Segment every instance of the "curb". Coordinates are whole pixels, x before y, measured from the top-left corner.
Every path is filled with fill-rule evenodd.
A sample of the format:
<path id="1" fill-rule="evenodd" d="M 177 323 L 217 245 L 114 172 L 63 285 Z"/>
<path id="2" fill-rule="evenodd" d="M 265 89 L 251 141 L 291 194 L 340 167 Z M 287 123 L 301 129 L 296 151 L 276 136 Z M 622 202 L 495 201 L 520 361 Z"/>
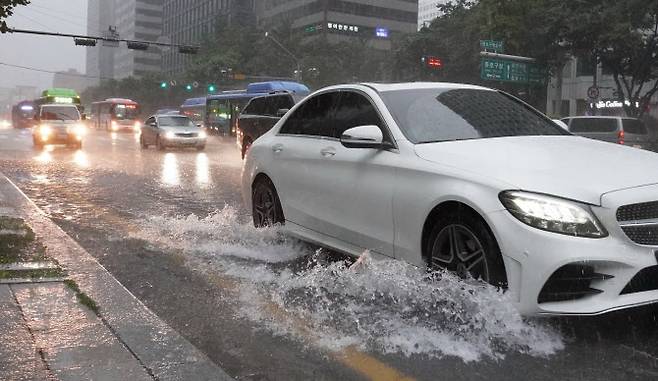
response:
<path id="1" fill-rule="evenodd" d="M 86 294 L 96 301 L 100 308 L 102 320 L 117 338 L 155 380 L 233 380 L 230 376 L 188 341 L 151 311 L 106 270 L 100 263 L 45 215 L 12 181 L 0 172 L 0 200 L 12 206 L 6 210 L 17 217 L 21 217 L 31 226 L 35 233 L 48 248 L 48 255 L 57 260 L 67 272 L 69 277 L 75 281 Z"/>

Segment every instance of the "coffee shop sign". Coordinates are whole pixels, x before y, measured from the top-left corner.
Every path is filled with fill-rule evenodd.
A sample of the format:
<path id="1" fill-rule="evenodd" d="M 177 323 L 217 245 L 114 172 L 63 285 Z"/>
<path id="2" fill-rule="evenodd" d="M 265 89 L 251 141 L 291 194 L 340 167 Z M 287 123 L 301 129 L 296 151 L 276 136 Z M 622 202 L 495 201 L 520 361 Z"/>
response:
<path id="1" fill-rule="evenodd" d="M 622 108 L 624 105 L 629 107 L 633 105 L 632 101 L 627 100 L 623 101 L 623 102 L 615 100 L 616 101 L 600 101 L 592 104 L 592 106 L 597 108 L 598 109 L 618 108 Z M 634 102 L 634 107 L 639 108 L 640 107 L 639 102 Z"/>

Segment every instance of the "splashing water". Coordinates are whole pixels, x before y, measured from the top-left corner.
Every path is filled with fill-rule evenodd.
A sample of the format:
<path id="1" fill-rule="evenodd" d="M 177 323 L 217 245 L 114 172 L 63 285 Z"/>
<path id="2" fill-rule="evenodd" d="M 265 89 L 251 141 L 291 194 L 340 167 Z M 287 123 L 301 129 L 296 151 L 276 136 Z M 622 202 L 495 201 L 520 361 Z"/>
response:
<path id="1" fill-rule="evenodd" d="M 189 257 L 189 265 L 211 273 L 218 273 L 240 280 L 238 314 L 268 328 L 276 334 L 293 336 L 305 342 L 334 351 L 353 346 L 363 350 L 410 355 L 423 355 L 435 357 L 456 356 L 467 362 L 484 358 L 501 359 L 508 353 L 518 352 L 534 356 L 549 356 L 565 347 L 559 333 L 547 325 L 523 319 L 515 309 L 508 295 L 480 282 L 464 280 L 445 272 L 431 274 L 403 262 L 394 260 L 376 261 L 364 256 L 357 266 L 346 260 L 329 261 L 324 249 L 315 251 L 286 237 L 278 228 L 256 229 L 249 224 L 240 224 L 235 209 L 228 207 L 204 218 L 193 216 L 173 218 L 155 217 L 149 219 L 139 237 L 154 243 L 182 251 Z M 308 261 L 300 268 L 286 262 L 303 257 Z M 231 257 L 243 258 L 260 262 L 237 260 Z"/>

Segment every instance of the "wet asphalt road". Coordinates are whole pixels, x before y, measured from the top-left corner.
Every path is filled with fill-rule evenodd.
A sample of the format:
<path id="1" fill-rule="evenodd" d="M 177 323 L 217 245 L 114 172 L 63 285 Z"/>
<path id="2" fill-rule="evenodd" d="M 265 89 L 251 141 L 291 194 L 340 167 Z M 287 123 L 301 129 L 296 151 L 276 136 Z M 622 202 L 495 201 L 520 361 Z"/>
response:
<path id="1" fill-rule="evenodd" d="M 14 182 L 61 227 L 95 257 L 124 285 L 150 308 L 235 378 L 245 380 L 348 380 L 381 379 L 458 380 L 499 380 L 518 379 L 541 380 L 620 380 L 625 379 L 658 380 L 658 310 L 655 306 L 593 318 L 545 320 L 539 323 L 557 328 L 566 346 L 552 356 L 532 356 L 512 351 L 499 360 L 485 359 L 468 363 L 450 355 L 439 359 L 425 354 L 406 355 L 373 351 L 335 355 L 286 335 L 280 335 L 236 313 L 239 302 L 230 278 L 220 274 L 209 274 L 186 264 L 185 256 L 175 250 L 165 250 L 132 235 L 149 216 L 205 216 L 228 205 L 236 207 L 242 220 L 247 221 L 250 216 L 242 208 L 238 185 L 240 177 L 241 161 L 233 140 L 229 138 L 211 137 L 205 152 L 187 151 L 159 152 L 152 148 L 146 151 L 141 150 L 136 136 L 129 133 L 113 134 L 91 131 L 81 151 L 58 148 L 41 152 L 33 149 L 29 131 L 0 130 L 0 170 Z M 282 314 L 269 310 L 276 320 Z M 250 266 L 248 259 L 243 265 Z"/>

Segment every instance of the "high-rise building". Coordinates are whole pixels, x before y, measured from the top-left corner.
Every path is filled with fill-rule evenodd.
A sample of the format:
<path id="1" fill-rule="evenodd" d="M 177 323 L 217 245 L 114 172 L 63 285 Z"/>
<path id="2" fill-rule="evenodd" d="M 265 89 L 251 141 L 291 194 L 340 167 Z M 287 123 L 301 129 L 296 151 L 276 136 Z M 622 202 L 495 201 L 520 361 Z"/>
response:
<path id="1" fill-rule="evenodd" d="M 119 1 L 115 0 L 115 16 L 116 30 L 121 39 L 130 39 L 154 42 L 158 41 L 162 36 L 163 4 L 165 0 L 145 0 Z M 114 64 L 114 77 L 118 79 L 134 76 L 141 77 L 148 73 L 161 72 L 161 48 L 150 46 L 147 51 L 131 50 L 123 45 L 115 49 Z"/>
<path id="2" fill-rule="evenodd" d="M 66 71 L 61 71 L 54 74 L 53 79 L 53 87 L 58 88 L 68 88 L 73 89 L 80 93 L 86 89 L 89 85 L 88 79 L 83 74 L 79 72 L 75 69 L 70 69 Z"/>
<path id="3" fill-rule="evenodd" d="M 377 1 L 363 0 L 262 0 L 257 3 L 258 25 L 264 29 L 275 28 L 282 25 L 291 25 L 294 29 L 311 37 L 315 35 L 324 34 L 332 41 L 355 39 L 366 40 L 375 48 L 386 50 L 391 48 L 390 38 L 396 34 L 404 34 L 416 31 L 418 20 L 418 0 L 383 0 Z"/>
<path id="4" fill-rule="evenodd" d="M 94 47 L 88 47 L 86 54 L 86 75 L 90 77 L 88 81 L 90 85 L 97 85 L 101 78 L 114 78 L 114 48 L 106 47 L 99 43 Z M 108 32 L 110 27 L 114 25 L 114 0 L 88 0 L 87 33 L 92 36 L 102 36 Z"/>
<path id="5" fill-rule="evenodd" d="M 219 25 L 255 25 L 254 0 L 198 0 L 194 1 L 184 0 L 164 0 L 163 33 L 174 44 L 199 44 L 203 42 L 204 37 L 214 35 Z M 171 75 L 183 71 L 189 61 L 189 56 L 179 54 L 176 50 L 170 49 L 163 52 L 163 71 Z"/>
<path id="6" fill-rule="evenodd" d="M 446 4 L 447 0 L 418 0 L 418 29 L 430 24 L 433 20 L 441 15 L 436 5 L 442 4 Z"/>

